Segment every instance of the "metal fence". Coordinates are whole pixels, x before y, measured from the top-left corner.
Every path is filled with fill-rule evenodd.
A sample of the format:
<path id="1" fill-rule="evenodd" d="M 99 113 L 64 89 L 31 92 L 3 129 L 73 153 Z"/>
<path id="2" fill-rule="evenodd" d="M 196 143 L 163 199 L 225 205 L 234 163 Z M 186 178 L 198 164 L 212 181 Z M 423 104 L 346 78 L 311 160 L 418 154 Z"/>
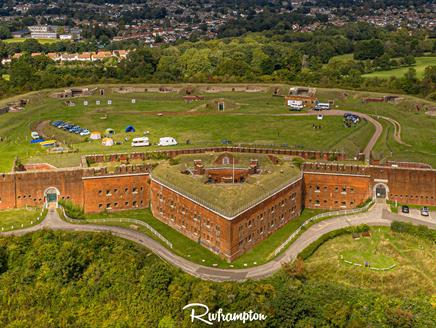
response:
<path id="1" fill-rule="evenodd" d="M 299 228 L 292 233 L 274 252 L 274 257 L 278 255 L 302 230 L 306 226 L 311 223 L 319 219 L 327 217 L 340 216 L 359 213 L 367 211 L 374 203 L 372 200 L 368 204 L 361 208 L 357 208 L 349 210 L 343 210 L 331 212 L 327 212 L 321 213 L 310 218 L 302 223 Z"/>
<path id="2" fill-rule="evenodd" d="M 74 219 L 67 216 L 63 207 L 62 210 L 65 218 L 69 221 L 73 223 L 83 223 L 83 220 L 84 221 L 88 223 L 120 223 L 130 223 L 139 225 L 144 227 L 147 229 L 154 235 L 159 239 L 165 243 L 168 247 L 172 249 L 173 247 L 172 243 L 169 241 L 151 226 L 147 223 L 136 219 L 126 218 L 112 218 L 100 219 L 96 219 L 88 220 L 90 219 L 82 220 Z"/>
<path id="3" fill-rule="evenodd" d="M 190 193 L 185 191 L 171 183 L 161 178 L 157 178 L 153 175 L 151 179 L 175 191 L 207 208 L 211 210 L 219 213 L 229 218 L 232 218 L 248 209 L 253 206 L 261 202 L 267 198 L 283 189 L 298 181 L 302 178 L 302 172 L 297 176 L 264 194 L 249 202 L 244 204 L 240 207 L 235 210 L 231 211 L 230 210 L 218 207 Z"/>

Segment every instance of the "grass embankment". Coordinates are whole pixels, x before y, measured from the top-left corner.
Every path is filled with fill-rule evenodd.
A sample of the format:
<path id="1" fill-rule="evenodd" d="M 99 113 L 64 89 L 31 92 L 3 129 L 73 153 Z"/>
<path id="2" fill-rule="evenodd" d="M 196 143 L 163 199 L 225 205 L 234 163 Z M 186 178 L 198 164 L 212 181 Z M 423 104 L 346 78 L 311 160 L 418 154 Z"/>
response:
<path id="1" fill-rule="evenodd" d="M 86 214 L 87 223 L 93 223 L 92 220 L 99 219 L 114 219 L 125 218 L 136 219 L 147 223 L 173 244 L 172 252 L 193 262 L 207 266 L 215 266 L 223 268 L 241 268 L 250 267 L 262 264 L 270 260 L 270 256 L 278 246 L 282 243 L 307 219 L 321 212 L 320 210 L 304 210 L 300 216 L 292 220 L 287 224 L 261 242 L 251 250 L 243 255 L 232 263 L 228 263 L 207 249 L 153 217 L 150 209 L 108 213 L 92 214 Z M 132 223 L 124 222 L 104 222 L 99 224 L 119 226 L 139 231 L 146 234 L 166 247 L 168 246 L 153 235 L 150 231 L 143 227 L 139 226 L 133 227 Z"/>
<path id="2" fill-rule="evenodd" d="M 0 211 L 0 231 L 8 231 L 20 229 L 29 227 L 38 224 L 46 216 L 46 210 L 41 214 L 41 208 L 30 208 L 25 209 L 20 209 L 4 210 Z"/>
<path id="3" fill-rule="evenodd" d="M 436 271 L 436 262 L 434 261 L 435 247 L 434 241 L 407 234 L 394 232 L 385 227 L 379 228 L 371 227 L 371 237 L 361 237 L 357 240 L 352 238 L 351 234 L 342 235 L 327 241 L 316 250 L 314 254 L 305 261 L 305 267 L 309 280 L 336 281 L 345 285 L 360 288 L 366 288 L 389 294 L 406 296 L 431 295 L 436 292 L 436 281 L 434 275 Z M 376 271 L 365 267 L 361 267 L 348 264 L 344 260 L 362 264 L 367 260 L 372 267 L 388 267 L 395 263 L 396 265 L 393 269 L 386 271 Z"/>

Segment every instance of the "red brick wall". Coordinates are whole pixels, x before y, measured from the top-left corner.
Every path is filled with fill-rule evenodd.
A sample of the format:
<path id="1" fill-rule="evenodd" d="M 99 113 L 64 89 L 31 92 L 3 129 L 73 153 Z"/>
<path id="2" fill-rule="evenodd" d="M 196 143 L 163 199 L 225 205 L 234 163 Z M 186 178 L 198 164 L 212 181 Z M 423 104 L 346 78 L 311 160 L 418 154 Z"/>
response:
<path id="1" fill-rule="evenodd" d="M 302 179 L 257 205 L 238 216 L 232 219 L 228 219 L 200 205 L 162 185 L 154 181 L 151 182 L 151 207 L 154 216 L 163 222 L 172 227 L 194 241 L 199 242 L 203 245 L 227 260 L 234 260 L 245 252 L 280 228 L 292 219 L 300 215 L 302 207 Z"/>
<path id="2" fill-rule="evenodd" d="M 370 175 L 377 180 L 373 182 L 373 186 L 380 180 L 385 180 L 389 189 L 388 198 L 391 200 L 396 200 L 400 203 L 406 204 L 427 205 L 436 205 L 436 170 L 424 169 L 418 169 L 383 167 L 370 167 Z"/>
<path id="3" fill-rule="evenodd" d="M 68 199 L 81 206 L 83 205 L 82 170 L 80 169 L 76 169 L 72 170 L 41 171 L 29 172 L 19 172 L 15 173 L 16 187 L 16 207 L 33 206 L 42 206 L 44 203 L 44 193 L 47 188 L 52 187 L 56 187 L 60 192 L 60 197 L 63 199 Z"/>
<path id="4" fill-rule="evenodd" d="M 147 172 L 135 175 L 115 175 L 83 177 L 84 203 L 84 209 L 86 213 L 100 212 L 105 211 L 115 211 L 131 209 L 146 208 L 149 206 L 150 196 L 150 188 L 149 184 L 150 180 Z"/>
<path id="5" fill-rule="evenodd" d="M 278 193 L 260 203 L 254 207 L 235 218 L 231 222 L 231 260 L 235 259 L 278 230 L 290 221 L 301 214 L 302 208 L 302 196 L 303 180 L 301 179 Z"/>
<path id="6" fill-rule="evenodd" d="M 0 174 L 0 209 L 6 209 L 13 208 L 16 206 L 15 189 L 15 175 L 13 174 Z"/>
<path id="7" fill-rule="evenodd" d="M 372 196 L 371 179 L 367 176 L 335 175 L 332 173 L 327 174 L 317 173 L 312 173 L 304 172 L 304 179 L 305 207 L 310 208 L 329 209 L 333 210 L 354 208 L 365 201 Z"/>
<path id="8" fill-rule="evenodd" d="M 213 212 L 164 186 L 154 181 L 151 181 L 151 207 L 153 215 L 160 220 L 191 239 L 203 245 L 224 258 L 228 258 L 231 256 L 230 251 L 230 222 L 221 216 Z"/>

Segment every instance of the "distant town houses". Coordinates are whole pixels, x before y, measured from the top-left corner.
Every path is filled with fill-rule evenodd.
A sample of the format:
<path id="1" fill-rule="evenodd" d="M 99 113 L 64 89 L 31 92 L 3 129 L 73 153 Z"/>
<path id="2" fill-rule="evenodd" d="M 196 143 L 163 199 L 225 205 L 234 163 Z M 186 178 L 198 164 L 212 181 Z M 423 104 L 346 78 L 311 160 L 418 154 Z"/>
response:
<path id="1" fill-rule="evenodd" d="M 129 50 L 115 50 L 111 51 L 86 52 L 80 53 L 66 53 L 64 52 L 60 53 L 50 52 L 46 54 L 37 52 L 29 54 L 33 57 L 45 55 L 55 62 L 93 62 L 107 60 L 113 58 L 119 61 L 126 59 L 129 52 Z M 2 60 L 2 65 L 13 62 L 12 60 L 18 59 L 25 53 L 15 53 L 14 55 L 8 58 Z"/>
<path id="2" fill-rule="evenodd" d="M 71 28 L 58 26 L 46 25 L 37 25 L 33 26 L 30 26 L 26 29 L 12 32 L 12 37 L 15 38 L 45 39 L 75 40 L 79 40 L 82 32 L 80 28 Z"/>

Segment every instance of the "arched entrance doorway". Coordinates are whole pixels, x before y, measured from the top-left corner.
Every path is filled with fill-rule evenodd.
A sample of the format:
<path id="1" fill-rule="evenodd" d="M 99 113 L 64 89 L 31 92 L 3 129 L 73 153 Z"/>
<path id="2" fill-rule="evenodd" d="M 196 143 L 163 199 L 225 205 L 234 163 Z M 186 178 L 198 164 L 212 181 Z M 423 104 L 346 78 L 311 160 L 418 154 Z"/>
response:
<path id="1" fill-rule="evenodd" d="M 58 206 L 58 201 L 60 193 L 58 189 L 54 187 L 50 187 L 46 189 L 44 193 L 44 206 L 47 208 L 57 208 Z"/>
<path id="2" fill-rule="evenodd" d="M 389 190 L 388 186 L 382 183 L 377 183 L 374 187 L 373 193 L 374 191 L 374 197 L 378 199 L 386 199 L 390 198 L 388 196 Z"/>

